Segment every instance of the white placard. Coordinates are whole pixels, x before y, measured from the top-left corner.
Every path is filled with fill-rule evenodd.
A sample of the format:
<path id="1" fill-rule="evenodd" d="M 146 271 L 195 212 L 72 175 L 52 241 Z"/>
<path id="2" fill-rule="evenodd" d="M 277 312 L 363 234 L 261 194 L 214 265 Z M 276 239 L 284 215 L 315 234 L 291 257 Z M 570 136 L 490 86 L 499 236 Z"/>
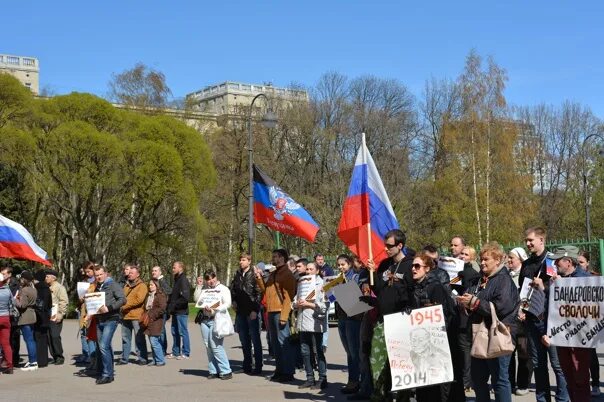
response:
<path id="1" fill-rule="evenodd" d="M 302 299 L 315 300 L 316 294 L 311 296 L 311 293 L 316 292 L 317 283 L 316 279 L 316 275 L 306 275 L 299 278 L 297 284 L 297 288 L 296 299 Z"/>
<path id="2" fill-rule="evenodd" d="M 450 280 L 455 279 L 463 269 L 465 264 L 463 260 L 451 257 L 447 257 L 441 256 L 438 260 L 438 267 L 444 269 L 449 275 Z"/>
<path id="3" fill-rule="evenodd" d="M 532 280 L 525 278 L 523 282 L 522 289 L 521 287 L 519 297 L 520 301 L 528 299 L 528 296 L 531 288 Z"/>
<path id="4" fill-rule="evenodd" d="M 335 286 L 332 290 L 337 301 L 340 306 L 349 317 L 371 310 L 373 308 L 366 303 L 359 301 L 359 297 L 363 296 L 363 295 L 357 283 L 352 281 Z"/>
<path id="5" fill-rule="evenodd" d="M 195 307 L 198 308 L 202 308 L 209 307 L 215 309 L 220 305 L 221 301 L 221 293 L 220 289 L 215 288 L 211 289 L 202 289 L 200 296 L 197 301 Z"/>
<path id="6" fill-rule="evenodd" d="M 84 296 L 87 292 L 91 284 L 87 282 L 77 282 L 77 290 L 78 296 L 80 299 L 84 297 Z"/>
<path id="7" fill-rule="evenodd" d="M 105 305 L 105 292 L 94 292 L 92 293 L 88 293 L 84 295 L 84 299 L 86 306 L 86 310 L 88 315 L 93 315 L 97 314 L 98 310 L 101 306 Z M 54 310 L 54 305 L 53 308 Z"/>
<path id="8" fill-rule="evenodd" d="M 413 310 L 411 314 L 395 313 L 384 316 L 384 331 L 392 379 L 392 391 L 421 387 L 453 381 L 453 369 L 442 306 L 437 305 Z"/>
<path id="9" fill-rule="evenodd" d="M 558 278 L 550 284 L 549 295 L 549 308 L 547 333 L 553 345 L 567 347 L 595 348 L 604 342 L 604 277 L 596 276 L 588 277 Z"/>

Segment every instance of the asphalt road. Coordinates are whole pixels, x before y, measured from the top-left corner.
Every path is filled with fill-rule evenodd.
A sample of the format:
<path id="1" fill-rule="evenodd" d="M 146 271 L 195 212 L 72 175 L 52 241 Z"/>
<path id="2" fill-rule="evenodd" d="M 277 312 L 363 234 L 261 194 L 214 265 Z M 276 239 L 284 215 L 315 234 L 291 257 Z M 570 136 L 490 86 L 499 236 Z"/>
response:
<path id="1" fill-rule="evenodd" d="M 136 401 L 140 400 L 153 401 L 193 401 L 197 400 L 232 401 L 340 401 L 346 400 L 338 389 L 346 383 L 346 358 L 336 328 L 331 326 L 327 354 L 329 387 L 323 392 L 298 390 L 297 386 L 303 382 L 305 375 L 300 370 L 296 374 L 296 382 L 291 384 L 270 383 L 266 378 L 274 368 L 272 363 L 264 365 L 264 376 L 250 376 L 238 373 L 229 381 L 207 379 L 207 359 L 198 324 L 189 323 L 192 351 L 190 360 L 168 360 L 165 367 L 149 367 L 130 364 L 126 366 L 116 366 L 115 382 L 104 385 L 95 385 L 95 378 L 75 376 L 81 368 L 75 366 L 71 358 L 81 352 L 76 320 L 65 320 L 62 335 L 65 352 L 66 364 L 59 366 L 52 365 L 32 372 L 15 371 L 14 375 L 0 375 L 3 401 L 63 401 L 68 400 L 89 401 Z M 241 368 L 242 355 L 237 335 L 226 338 L 226 350 L 233 369 Z M 118 327 L 113 342 L 115 352 L 121 351 L 121 335 Z M 522 397 L 513 396 L 513 401 L 535 401 L 534 390 Z M 26 349 L 22 342 L 21 350 L 22 359 L 26 360 Z M 167 343 L 171 346 L 171 335 Z M 593 400 L 604 400 L 603 396 Z M 474 400 L 469 394 L 468 401 Z M 263 332 L 263 343 L 266 348 Z"/>

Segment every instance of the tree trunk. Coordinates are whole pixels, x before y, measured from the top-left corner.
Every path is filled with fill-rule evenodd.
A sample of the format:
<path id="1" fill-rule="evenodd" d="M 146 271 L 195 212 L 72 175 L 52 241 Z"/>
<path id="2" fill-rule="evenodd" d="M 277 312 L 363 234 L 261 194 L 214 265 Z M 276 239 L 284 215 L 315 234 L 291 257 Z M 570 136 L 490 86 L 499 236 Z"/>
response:
<path id="1" fill-rule="evenodd" d="M 472 165 L 473 187 L 473 193 L 475 209 L 477 229 L 478 233 L 479 243 L 482 244 L 482 234 L 479 208 L 477 187 L 477 183 L 476 158 L 476 149 L 474 131 L 474 126 L 472 126 L 471 131 L 471 137 L 472 159 Z"/>

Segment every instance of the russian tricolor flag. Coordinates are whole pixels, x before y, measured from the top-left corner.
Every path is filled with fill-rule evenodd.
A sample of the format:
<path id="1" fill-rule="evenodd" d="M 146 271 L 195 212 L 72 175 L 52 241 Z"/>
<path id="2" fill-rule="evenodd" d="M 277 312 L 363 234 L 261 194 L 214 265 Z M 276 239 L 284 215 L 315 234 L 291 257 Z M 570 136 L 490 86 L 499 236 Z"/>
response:
<path id="1" fill-rule="evenodd" d="M 46 252 L 35 243 L 30 233 L 21 225 L 1 215 L 0 216 L 0 258 L 8 258 L 23 259 L 38 262 L 42 264 L 50 266 L 52 265 L 48 259 Z"/>
<path id="2" fill-rule="evenodd" d="M 286 193 L 269 177 L 254 164 L 253 171 L 254 222 L 258 223 L 262 223 L 277 231 L 291 235 L 303 238 L 313 243 L 319 229 L 318 225 L 311 216 L 301 205 L 296 202 Z"/>
<path id="3" fill-rule="evenodd" d="M 365 144 L 365 134 L 363 134 L 361 147 L 358 152 L 347 197 L 344 203 L 342 214 L 338 229 L 338 236 L 361 261 L 366 262 L 371 256 L 377 265 L 387 256 L 384 247 L 384 236 L 390 230 L 399 228 L 398 222 L 373 160 Z"/>

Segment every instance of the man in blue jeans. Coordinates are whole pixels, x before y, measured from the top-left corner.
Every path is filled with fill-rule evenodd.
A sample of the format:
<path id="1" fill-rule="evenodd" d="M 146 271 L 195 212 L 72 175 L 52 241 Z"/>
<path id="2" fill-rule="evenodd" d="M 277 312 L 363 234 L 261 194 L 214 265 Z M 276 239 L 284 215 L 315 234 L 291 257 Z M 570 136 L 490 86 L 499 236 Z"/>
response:
<path id="1" fill-rule="evenodd" d="M 96 315 L 87 317 L 88 322 L 93 316 L 96 320 L 97 343 L 96 348 L 98 353 L 97 358 L 97 373 L 99 377 L 95 383 L 101 385 L 113 382 L 114 378 L 114 371 L 112 341 L 120 316 L 120 308 L 124 305 L 126 300 L 122 287 L 107 275 L 106 269 L 103 266 L 95 265 L 94 270 L 96 285 L 95 291 L 105 293 L 105 305 L 100 307 Z"/>
<path id="2" fill-rule="evenodd" d="M 173 343 L 172 354 L 167 356 L 168 358 L 185 359 L 189 359 L 190 353 L 190 345 L 188 329 L 188 304 L 190 296 L 190 285 L 185 273 L 185 268 L 184 263 L 178 261 L 173 264 L 174 283 L 173 288 L 168 301 L 168 313 L 172 315 L 171 329 L 173 338 Z"/>
<path id="3" fill-rule="evenodd" d="M 260 336 L 260 324 L 259 320 L 261 295 L 261 291 L 256 283 L 254 273 L 251 267 L 251 255 L 246 253 L 242 253 L 239 260 L 240 269 L 236 272 L 230 287 L 232 298 L 233 307 L 236 311 L 236 317 L 235 324 L 242 347 L 243 355 L 243 367 L 242 371 L 247 374 L 257 375 L 262 373 L 262 346 Z M 252 370 L 252 344 L 253 346 L 255 367 Z"/>
<path id="4" fill-rule="evenodd" d="M 292 300 L 295 293 L 296 283 L 293 275 L 287 266 L 288 252 L 283 249 L 273 250 L 272 263 L 276 268 L 271 271 L 265 284 L 262 273 L 256 269 L 256 283 L 266 296 L 268 319 L 267 327 L 275 356 L 276 369 L 270 380 L 284 383 L 288 383 L 294 380 L 294 355 L 291 349 L 290 338 L 289 319 L 292 307 Z"/>
<path id="5" fill-rule="evenodd" d="M 527 336 L 529 354 L 532 361 L 535 376 L 536 402 L 551 402 L 551 391 L 548 366 L 548 356 L 556 377 L 557 389 L 555 398 L 556 402 L 564 402 L 569 401 L 569 397 L 566 380 L 563 374 L 559 361 L 557 351 L 555 346 L 546 347 L 542 341 L 542 336 L 545 332 L 544 328 L 546 320 L 544 316 L 538 317 L 519 309 L 519 320 L 523 322 Z M 545 287 L 549 288 L 549 280 L 546 267 L 546 252 L 545 248 L 546 234 L 545 229 L 538 227 L 534 227 L 525 230 L 525 243 L 530 253 L 530 257 L 522 263 L 519 279 L 519 285 L 521 289 L 524 280 L 531 280 L 536 277 L 540 277 Z M 547 308 L 544 313 L 547 314 Z"/>

